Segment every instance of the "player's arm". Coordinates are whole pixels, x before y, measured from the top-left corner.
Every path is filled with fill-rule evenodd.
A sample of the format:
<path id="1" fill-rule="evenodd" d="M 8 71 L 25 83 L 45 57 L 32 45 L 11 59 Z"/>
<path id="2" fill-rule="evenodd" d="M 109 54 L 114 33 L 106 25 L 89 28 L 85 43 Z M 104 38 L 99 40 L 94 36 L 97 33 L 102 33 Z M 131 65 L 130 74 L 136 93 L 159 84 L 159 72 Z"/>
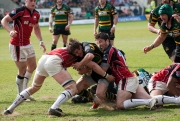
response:
<path id="1" fill-rule="evenodd" d="M 177 80 L 175 77 L 171 76 L 170 76 L 168 80 L 167 87 L 172 94 L 178 96 L 180 96 L 180 89 L 176 88 Z"/>
<path id="2" fill-rule="evenodd" d="M 37 22 L 34 26 L 34 32 L 36 36 L 39 40 L 40 42 L 40 46 L 43 47 L 43 52 L 47 51 L 46 50 L 46 48 L 43 41 L 41 33 L 39 24 Z"/>
<path id="3" fill-rule="evenodd" d="M 152 23 L 148 23 L 148 30 L 153 33 L 158 34 L 160 34 L 160 29 L 155 28 L 155 24 Z"/>
<path id="4" fill-rule="evenodd" d="M 13 21 L 13 19 L 8 15 L 6 15 L 1 21 L 1 23 L 4 29 L 9 33 L 10 33 L 11 38 L 12 37 L 15 37 L 17 33 L 18 32 L 14 30 L 9 26 L 9 22 Z"/>
<path id="5" fill-rule="evenodd" d="M 154 48 L 157 47 L 164 41 L 168 34 L 166 33 L 161 33 L 154 41 L 151 45 L 144 47 L 143 51 L 144 51 L 145 54 Z"/>
<path id="6" fill-rule="evenodd" d="M 52 12 L 49 16 L 49 30 L 52 34 L 53 30 L 52 32 L 53 21 L 53 17 Z"/>
<path id="7" fill-rule="evenodd" d="M 97 34 L 96 29 L 97 31 L 98 23 L 99 23 L 98 12 L 97 13 L 95 9 L 95 15 L 94 28 L 94 36 Z"/>
<path id="8" fill-rule="evenodd" d="M 114 77 L 108 74 L 107 71 L 108 68 L 104 69 L 106 68 L 101 68 L 98 64 L 92 61 L 91 61 L 85 65 L 90 68 L 95 72 L 105 78 L 109 81 L 112 82 L 110 81 L 114 81 Z"/>

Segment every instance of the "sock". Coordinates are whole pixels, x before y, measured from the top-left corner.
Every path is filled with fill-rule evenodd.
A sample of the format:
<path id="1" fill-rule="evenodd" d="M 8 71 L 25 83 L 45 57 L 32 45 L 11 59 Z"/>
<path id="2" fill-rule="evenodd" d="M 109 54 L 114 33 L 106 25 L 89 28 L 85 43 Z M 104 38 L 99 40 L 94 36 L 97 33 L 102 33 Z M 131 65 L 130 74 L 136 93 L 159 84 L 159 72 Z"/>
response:
<path id="1" fill-rule="evenodd" d="M 23 91 L 16 97 L 16 98 L 9 108 L 6 110 L 9 110 L 10 112 L 14 112 L 13 111 L 17 106 L 23 102 L 25 101 L 23 100 L 26 100 L 30 95 L 29 91 L 27 89 Z"/>
<path id="2" fill-rule="evenodd" d="M 16 81 L 18 92 L 19 95 L 23 90 L 23 81 L 24 77 L 22 77 L 18 75 L 17 74 Z"/>
<path id="3" fill-rule="evenodd" d="M 88 90 L 83 90 L 77 95 L 83 96 L 81 97 L 87 98 L 88 101 L 92 101 L 93 99 L 93 94 L 91 93 L 91 89 L 86 89 Z"/>
<path id="4" fill-rule="evenodd" d="M 157 105 L 169 104 L 174 103 L 175 104 L 179 104 L 180 103 L 180 99 L 177 97 L 173 97 L 162 95 L 156 95 L 158 96 L 153 96 L 158 99 L 158 101 Z"/>
<path id="5" fill-rule="evenodd" d="M 52 43 L 51 50 L 53 50 L 57 47 L 55 46 L 57 45 L 53 44 Z"/>
<path id="6" fill-rule="evenodd" d="M 51 107 L 51 109 L 55 109 L 59 108 L 61 104 L 65 102 L 72 97 L 72 95 L 70 91 L 66 90 L 62 92 L 54 103 Z"/>
<path id="7" fill-rule="evenodd" d="M 63 47 L 66 47 L 66 44 L 64 44 Z"/>
<path id="8" fill-rule="evenodd" d="M 25 90 L 27 88 L 28 84 L 29 81 L 32 75 L 32 73 L 30 73 L 27 71 L 26 71 L 23 82 L 23 90 Z"/>
<path id="9" fill-rule="evenodd" d="M 126 109 L 138 106 L 145 105 L 149 105 L 149 99 L 131 99 L 124 101 L 123 105 L 124 103 L 124 108 Z"/>

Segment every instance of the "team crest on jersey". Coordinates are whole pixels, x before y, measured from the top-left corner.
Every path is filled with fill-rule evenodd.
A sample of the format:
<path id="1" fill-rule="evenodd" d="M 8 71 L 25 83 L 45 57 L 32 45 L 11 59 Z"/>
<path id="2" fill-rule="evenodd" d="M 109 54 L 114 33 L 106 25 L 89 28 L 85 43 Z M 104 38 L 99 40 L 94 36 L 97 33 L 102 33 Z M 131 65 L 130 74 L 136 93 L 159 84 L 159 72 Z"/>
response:
<path id="1" fill-rule="evenodd" d="M 176 71 L 176 76 L 179 77 L 180 77 L 180 71 Z"/>
<path id="2" fill-rule="evenodd" d="M 59 15 L 65 15 L 65 12 L 63 11 L 56 11 L 56 13 L 54 14 Z"/>
<path id="3" fill-rule="evenodd" d="M 98 13 L 99 15 L 100 16 L 107 15 L 107 12 L 103 11 Z"/>
<path id="4" fill-rule="evenodd" d="M 16 10 L 15 9 L 11 11 L 11 14 L 16 14 Z"/>

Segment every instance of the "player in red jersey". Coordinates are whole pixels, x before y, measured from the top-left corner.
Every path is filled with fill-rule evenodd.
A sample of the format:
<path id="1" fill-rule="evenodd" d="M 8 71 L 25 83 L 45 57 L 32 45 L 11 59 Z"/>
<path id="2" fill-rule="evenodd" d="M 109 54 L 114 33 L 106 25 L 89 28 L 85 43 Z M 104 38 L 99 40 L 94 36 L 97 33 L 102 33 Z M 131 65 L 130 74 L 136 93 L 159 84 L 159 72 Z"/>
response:
<path id="1" fill-rule="evenodd" d="M 34 77 L 33 81 L 32 86 L 26 89 L 19 94 L 16 99 L 11 105 L 11 106 L 4 111 L 4 114 L 7 115 L 11 114 L 15 108 L 25 100 L 31 95 L 38 91 L 41 87 L 46 77 L 51 76 L 65 89 L 59 96 L 49 110 L 49 115 L 58 116 L 63 116 L 65 115 L 59 107 L 62 103 L 66 102 L 69 99 L 76 94 L 77 94 L 78 90 L 76 86 L 76 82 L 73 80 L 71 76 L 65 69 L 69 67 L 74 63 L 81 60 L 84 55 L 82 45 L 83 44 L 74 39 L 70 39 L 67 48 L 61 48 L 55 49 L 42 56 L 39 60 Z M 95 67 L 98 73 L 98 74 L 103 75 L 105 72 L 99 67 Z"/>
<path id="2" fill-rule="evenodd" d="M 23 90 L 27 88 L 27 85 L 32 75 L 32 74 L 36 67 L 36 60 L 35 53 L 33 47 L 30 42 L 30 38 L 32 31 L 33 27 L 34 28 L 34 32 L 37 37 L 40 41 L 40 46 L 44 48 L 43 49 L 44 53 L 46 50 L 46 48 L 42 40 L 41 32 L 38 23 L 40 16 L 40 15 L 35 9 L 36 4 L 36 0 L 26 0 L 25 2 L 25 6 L 12 10 L 12 12 L 4 17 L 1 22 L 3 26 L 9 33 L 11 37 L 9 47 L 11 56 L 16 65 L 18 69 L 18 74 L 16 78 L 16 82 L 18 87 L 18 94 Z M 13 28 L 10 27 L 8 23 L 12 21 L 13 21 Z"/>
<path id="3" fill-rule="evenodd" d="M 170 65 L 161 70 L 152 76 L 148 84 L 148 88 L 151 96 L 154 97 L 155 97 L 159 100 L 158 101 L 157 105 L 161 105 L 171 103 L 179 104 L 180 100 L 177 96 L 180 96 L 180 89 L 176 87 L 180 84 L 180 64 L 178 63 L 174 63 Z M 171 96 L 173 97 L 168 97 Z"/>
<path id="4" fill-rule="evenodd" d="M 109 68 L 112 74 L 115 78 L 115 82 L 118 87 L 116 102 L 116 108 L 119 109 L 125 109 L 137 106 L 143 105 L 147 105 L 151 108 L 150 109 L 156 104 L 156 98 L 152 98 L 143 88 L 143 87 L 139 85 L 139 83 L 137 79 L 130 71 L 126 65 L 125 61 L 122 54 L 120 53 L 119 53 L 118 49 L 117 49 L 111 45 L 108 38 L 109 38 L 108 34 L 104 33 L 101 32 L 96 35 L 96 39 L 97 43 L 104 53 L 102 62 L 101 63 L 102 68 L 106 71 Z M 97 86 L 96 93 L 97 97 L 101 100 L 97 103 L 103 103 L 105 99 L 105 94 L 102 94 L 102 87 L 106 88 L 106 86 L 102 84 Z M 131 99 L 131 98 L 135 98 L 136 99 Z M 101 88 L 98 87 L 102 86 L 101 87 Z"/>

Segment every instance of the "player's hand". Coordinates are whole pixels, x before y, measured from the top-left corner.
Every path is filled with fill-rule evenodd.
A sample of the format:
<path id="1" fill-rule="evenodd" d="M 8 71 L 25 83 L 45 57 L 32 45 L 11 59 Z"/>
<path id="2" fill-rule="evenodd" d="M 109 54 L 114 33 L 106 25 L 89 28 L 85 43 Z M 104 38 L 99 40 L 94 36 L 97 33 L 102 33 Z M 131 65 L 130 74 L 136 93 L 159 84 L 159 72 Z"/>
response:
<path id="1" fill-rule="evenodd" d="M 18 32 L 14 30 L 11 30 L 10 33 L 11 38 L 12 37 L 16 37 Z"/>
<path id="2" fill-rule="evenodd" d="M 95 32 L 94 30 L 94 36 L 98 35 L 97 34 L 96 30 Z"/>
<path id="3" fill-rule="evenodd" d="M 143 48 L 143 51 L 145 54 L 151 50 L 153 48 L 151 46 L 147 46 Z"/>
<path id="4" fill-rule="evenodd" d="M 179 23 L 180 21 L 180 16 L 178 14 L 174 14 L 171 16 L 175 18 L 173 19 L 176 19 Z"/>
<path id="5" fill-rule="evenodd" d="M 88 75 L 92 73 L 92 71 L 89 67 L 85 66 L 84 66 L 78 70 L 78 74 L 82 75 L 83 74 L 87 74 Z"/>
<path id="6" fill-rule="evenodd" d="M 43 49 L 44 54 L 46 52 L 46 48 L 43 41 L 40 41 L 40 45 Z"/>
<path id="7" fill-rule="evenodd" d="M 82 68 L 83 68 L 80 63 L 81 62 L 77 62 L 74 64 L 72 64 L 73 69 L 77 70 L 78 71 Z"/>
<path id="8" fill-rule="evenodd" d="M 114 76 L 110 75 L 109 75 L 105 78 L 110 82 L 116 81 L 115 80 Z"/>
<path id="9" fill-rule="evenodd" d="M 54 33 L 53 32 L 52 28 L 49 28 L 50 33 Z"/>
<path id="10" fill-rule="evenodd" d="M 112 35 L 115 31 L 115 27 L 112 27 L 110 31 Z"/>
<path id="11" fill-rule="evenodd" d="M 68 24 L 65 28 L 66 31 L 69 31 L 70 29 L 70 25 Z"/>

